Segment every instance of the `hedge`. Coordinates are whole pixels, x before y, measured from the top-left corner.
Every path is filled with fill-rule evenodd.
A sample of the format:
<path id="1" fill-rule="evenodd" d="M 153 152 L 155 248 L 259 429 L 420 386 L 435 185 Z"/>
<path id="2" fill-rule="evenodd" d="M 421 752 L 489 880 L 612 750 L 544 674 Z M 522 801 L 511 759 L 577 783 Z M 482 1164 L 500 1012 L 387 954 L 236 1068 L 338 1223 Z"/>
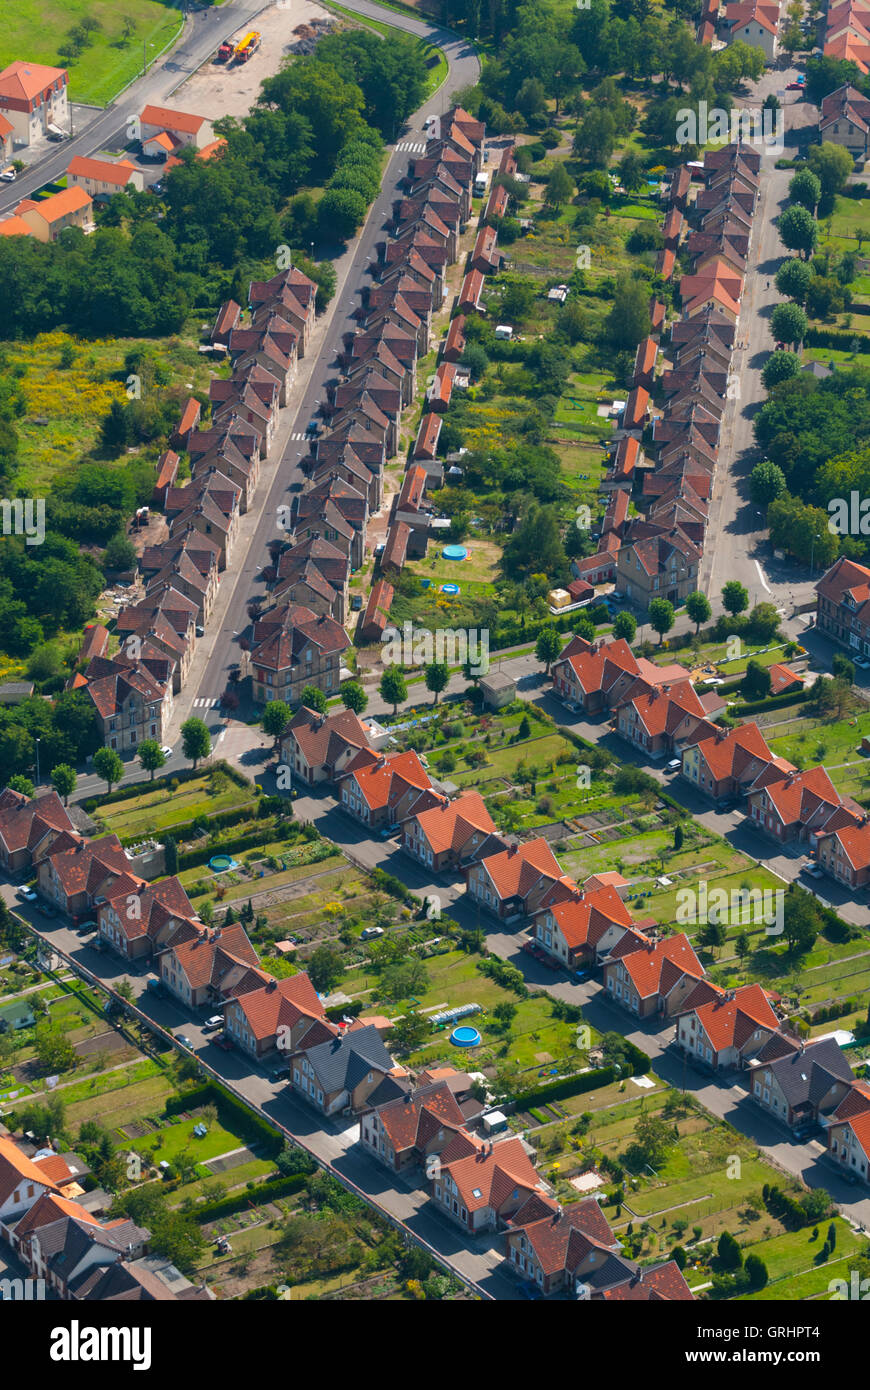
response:
<path id="1" fill-rule="evenodd" d="M 789 693 L 740 704 L 735 703 L 731 712 L 738 717 L 765 711 L 778 709 L 792 704 L 806 701 L 812 693 L 812 686 L 793 693 Z"/>
<path id="2" fill-rule="evenodd" d="M 260 846 L 274 838 L 261 827 L 216 843 L 210 843 L 178 855 L 178 870 L 201 866 L 206 863 L 217 853 L 238 852 Z M 293 844 L 295 845 L 299 837 L 294 837 Z"/>
<path id="3" fill-rule="evenodd" d="M 400 879 L 378 868 L 373 868 L 369 874 L 376 887 L 407 905 L 419 906 L 419 900 L 414 893 L 410 891 Z"/>
<path id="4" fill-rule="evenodd" d="M 528 1110 L 530 1106 L 578 1095 L 608 1084 L 614 1080 L 616 1074 L 612 1065 L 558 1079 L 517 1095 L 514 1100 L 515 1109 Z"/>
<path id="5" fill-rule="evenodd" d="M 870 338 L 865 337 L 858 333 L 842 332 L 830 329 L 808 328 L 804 336 L 804 345 L 823 347 L 849 352 L 856 351 L 863 354 L 870 352 Z"/>
<path id="6" fill-rule="evenodd" d="M 168 1115 L 176 1114 L 212 1103 L 216 1105 L 221 1124 L 244 1139 L 246 1144 L 256 1142 L 264 1148 L 266 1157 L 275 1158 L 283 1146 L 283 1137 L 267 1122 L 215 1082 L 209 1080 L 166 1101 L 164 1113 Z"/>
<path id="7" fill-rule="evenodd" d="M 271 1180 L 256 1186 L 255 1190 L 245 1189 L 234 1195 L 214 1201 L 201 1204 L 194 1209 L 192 1214 L 197 1223 L 201 1224 L 232 1215 L 248 1207 L 253 1203 L 259 1204 L 292 1194 L 304 1188 L 309 1180 L 310 1174 L 299 1173 Z"/>

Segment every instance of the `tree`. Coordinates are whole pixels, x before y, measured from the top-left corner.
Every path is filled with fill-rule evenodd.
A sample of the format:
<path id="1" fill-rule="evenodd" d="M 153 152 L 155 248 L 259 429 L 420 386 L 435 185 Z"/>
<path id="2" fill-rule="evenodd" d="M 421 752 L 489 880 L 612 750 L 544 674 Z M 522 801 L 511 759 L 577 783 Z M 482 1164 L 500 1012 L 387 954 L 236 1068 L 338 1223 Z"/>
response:
<path id="1" fill-rule="evenodd" d="M 559 656 L 562 646 L 561 636 L 554 626 L 549 626 L 542 629 L 536 641 L 535 652 L 537 659 L 545 663 L 545 672 L 548 676 L 553 661 Z"/>
<path id="2" fill-rule="evenodd" d="M 675 616 L 673 605 L 668 600 L 661 598 L 653 598 L 650 602 L 647 617 L 649 624 L 659 634 L 660 644 L 665 635 L 673 627 Z"/>
<path id="3" fill-rule="evenodd" d="M 439 694 L 447 685 L 450 673 L 446 662 L 433 662 L 425 667 L 424 672 L 426 688 L 434 695 L 433 704 L 437 704 Z"/>
<path id="4" fill-rule="evenodd" d="M 365 219 L 367 212 L 367 202 L 362 194 L 350 188 L 329 188 L 323 196 L 318 205 L 318 223 L 321 234 L 324 238 L 338 239 L 343 242 L 353 237 Z"/>
<path id="5" fill-rule="evenodd" d="M 413 1052 L 423 1044 L 430 1035 L 432 1026 L 428 1018 L 415 1009 L 409 1009 L 404 1015 L 394 1022 L 391 1035 L 392 1040 L 399 1049 L 405 1052 Z"/>
<path id="6" fill-rule="evenodd" d="M 790 201 L 804 207 L 814 216 L 821 196 L 821 184 L 819 178 L 808 167 L 798 171 L 792 178 L 789 184 L 788 194 Z"/>
<path id="7" fill-rule="evenodd" d="M 740 1247 L 734 1236 L 729 1231 L 725 1231 L 720 1235 L 717 1245 L 717 1255 L 720 1266 L 723 1270 L 731 1271 L 740 1268 L 743 1262 Z"/>
<path id="8" fill-rule="evenodd" d="M 740 687 L 742 696 L 748 701 L 753 701 L 765 698 L 770 694 L 771 682 L 769 671 L 762 663 L 755 659 L 750 659 L 747 665 L 746 672 Z"/>
<path id="9" fill-rule="evenodd" d="M 750 495 L 753 502 L 760 506 L 766 507 L 786 491 L 786 480 L 781 468 L 770 460 L 763 460 L 754 467 L 750 476 Z M 789 360 L 797 363 L 797 357 L 788 353 Z"/>
<path id="10" fill-rule="evenodd" d="M 343 684 L 340 691 L 340 697 L 344 707 L 359 715 L 364 712 L 368 704 L 368 696 L 361 684 L 354 681 L 350 681 Z"/>
<path id="11" fill-rule="evenodd" d="M 211 752 L 211 736 L 208 728 L 202 720 L 192 717 L 187 720 L 181 727 L 182 745 L 184 756 L 192 761 L 194 770 L 200 760 L 209 756 Z"/>
<path id="12" fill-rule="evenodd" d="M 68 806 L 69 798 L 75 789 L 77 778 L 76 770 L 68 764 L 58 763 L 53 768 L 50 775 L 51 782 L 55 790 L 64 799 L 64 804 Z"/>
<path id="13" fill-rule="evenodd" d="M 322 944 L 315 949 L 307 963 L 307 972 L 311 981 L 318 993 L 329 993 L 342 977 L 344 969 L 340 953 L 333 947 L 327 944 Z"/>
<path id="14" fill-rule="evenodd" d="M 605 168 L 615 148 L 617 137 L 616 123 L 610 111 L 601 107 L 591 109 L 576 130 L 573 143 L 574 152 L 582 161 L 591 166 Z"/>
<path id="15" fill-rule="evenodd" d="M 745 1258 L 744 1269 L 748 1279 L 750 1289 L 754 1291 L 764 1288 L 768 1282 L 768 1270 L 763 1260 L 756 1254 L 750 1254 Z"/>
<path id="16" fill-rule="evenodd" d="M 633 614 L 625 610 L 617 614 L 613 623 L 613 636 L 617 639 L 623 639 L 629 643 L 633 641 L 636 634 L 637 622 Z"/>
<path id="17" fill-rule="evenodd" d="M 807 315 L 801 307 L 794 303 L 787 303 L 776 306 L 771 319 L 771 330 L 775 338 L 780 342 L 793 344 L 796 348 L 803 340 L 806 334 L 808 326 Z"/>
<path id="18" fill-rule="evenodd" d="M 93 759 L 95 770 L 100 777 L 107 782 L 107 790 L 111 794 L 112 786 L 120 781 L 124 774 L 124 764 L 116 751 L 103 746 L 95 752 Z"/>
<path id="19" fill-rule="evenodd" d="M 495 1005 L 493 1011 L 493 1015 L 504 1030 L 508 1031 L 517 1011 L 517 1005 L 509 1000 L 504 1000 Z"/>
<path id="20" fill-rule="evenodd" d="M 640 155 L 633 149 L 629 149 L 617 165 L 620 182 L 628 192 L 634 192 L 645 184 L 647 177 L 646 165 Z"/>
<path id="21" fill-rule="evenodd" d="M 613 305 L 604 322 L 603 333 L 608 343 L 616 351 L 635 350 L 639 342 L 648 335 L 650 329 L 649 292 L 648 283 L 637 278 L 623 275 L 618 280 L 615 292 Z"/>
<path id="22" fill-rule="evenodd" d="M 277 743 L 291 716 L 290 708 L 284 701 L 276 700 L 267 703 L 264 709 L 261 721 L 263 731 Z"/>
<path id="23" fill-rule="evenodd" d="M 749 954 L 751 942 L 747 932 L 744 930 L 738 933 L 734 943 L 737 954 L 742 964 L 745 958 Z"/>
<path id="24" fill-rule="evenodd" d="M 639 1147 L 644 1162 L 652 1168 L 661 1163 L 673 1141 L 673 1130 L 660 1116 L 644 1113 L 638 1117 L 634 1129 L 635 1142 Z"/>
<path id="25" fill-rule="evenodd" d="M 705 594 L 699 591 L 694 591 L 687 596 L 685 603 L 687 615 L 695 624 L 697 634 L 702 623 L 708 622 L 712 614 L 711 604 Z"/>
<path id="26" fill-rule="evenodd" d="M 749 596 L 745 587 L 739 581 L 734 580 L 726 582 L 721 591 L 723 606 L 730 615 L 735 616 L 745 611 L 749 602 Z"/>
<path id="27" fill-rule="evenodd" d="M 21 774 L 17 774 L 8 779 L 6 784 L 11 790 L 16 791 L 29 798 L 33 798 L 35 790 L 34 783 L 27 777 Z M 27 742 L 31 743 L 28 737 Z"/>
<path id="28" fill-rule="evenodd" d="M 714 954 L 726 942 L 727 930 L 724 924 L 717 921 L 709 920 L 701 926 L 697 934 L 697 940 L 701 945 L 709 948 Z"/>
<path id="29" fill-rule="evenodd" d="M 783 915 L 783 932 L 789 951 L 796 955 L 805 954 L 812 948 L 818 934 L 820 921 L 814 899 L 804 890 L 792 884 L 786 892 Z"/>
<path id="30" fill-rule="evenodd" d="M 546 184 L 545 202 L 547 206 L 557 210 L 562 208 L 573 197 L 574 184 L 563 163 L 556 163 L 549 174 Z"/>
<path id="31" fill-rule="evenodd" d="M 775 284 L 780 293 L 800 304 L 805 302 L 807 291 L 814 274 L 812 266 L 805 261 L 795 257 L 790 257 L 783 261 L 776 273 Z"/>
<path id="32" fill-rule="evenodd" d="M 832 663 L 832 671 L 835 677 L 847 681 L 851 684 L 855 681 L 855 666 L 844 653 L 837 652 L 833 654 Z"/>
<path id="33" fill-rule="evenodd" d="M 327 699 L 325 694 L 320 688 L 313 685 L 306 685 L 303 689 L 300 696 L 300 707 L 304 706 L 318 713 L 325 713 L 327 709 Z"/>
<path id="34" fill-rule="evenodd" d="M 849 151 L 842 146 L 825 141 L 810 147 L 807 160 L 809 168 L 818 178 L 821 186 L 820 210 L 823 214 L 832 208 L 836 195 L 843 191 L 847 181 L 854 168 L 854 161 Z"/>
<path id="35" fill-rule="evenodd" d="M 783 245 L 789 249 L 799 251 L 804 259 L 808 261 L 817 243 L 818 229 L 812 214 L 804 207 L 797 204 L 791 204 L 780 216 L 778 224 L 778 232 Z"/>
<path id="36" fill-rule="evenodd" d="M 394 718 L 397 713 L 398 705 L 404 703 L 408 697 L 407 683 L 400 669 L 396 666 L 390 666 L 384 672 L 379 683 L 379 694 L 386 703 L 392 704 Z"/>
<path id="37" fill-rule="evenodd" d="M 157 740 L 148 739 L 141 742 L 138 747 L 138 754 L 140 762 L 143 768 L 150 772 L 150 781 L 154 780 L 155 772 L 164 766 L 166 762 L 166 757 L 161 746 Z"/>
<path id="38" fill-rule="evenodd" d="M 678 823 L 674 828 L 673 845 L 675 852 L 679 852 L 682 849 L 684 841 L 684 831 L 682 825 Z"/>
<path id="39" fill-rule="evenodd" d="M 553 583 L 570 573 L 560 531 L 558 515 L 554 507 L 532 501 L 525 507 L 521 520 L 504 544 L 502 555 L 502 571 L 511 579 L 524 579 L 533 574 L 546 573 Z"/>
<path id="40" fill-rule="evenodd" d="M 35 1035 L 36 1056 L 41 1070 L 46 1073 L 60 1073 L 71 1069 L 76 1064 L 77 1056 L 74 1046 L 60 1029 L 51 1025 L 37 1025 Z"/>
<path id="41" fill-rule="evenodd" d="M 782 349 L 778 349 L 770 354 L 762 370 L 762 381 L 767 391 L 780 382 L 796 376 L 800 370 L 800 362 L 796 354 Z"/>

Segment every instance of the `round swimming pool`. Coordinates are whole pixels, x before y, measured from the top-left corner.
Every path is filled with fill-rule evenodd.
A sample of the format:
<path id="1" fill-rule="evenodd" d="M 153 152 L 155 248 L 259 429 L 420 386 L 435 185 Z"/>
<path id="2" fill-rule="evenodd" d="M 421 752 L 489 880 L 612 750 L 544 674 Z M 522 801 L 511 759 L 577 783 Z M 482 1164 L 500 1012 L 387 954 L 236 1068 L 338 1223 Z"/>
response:
<path id="1" fill-rule="evenodd" d="M 441 591 L 448 595 L 458 595 L 460 592 L 460 588 L 458 585 L 451 583 L 441 585 Z"/>
<path id="2" fill-rule="evenodd" d="M 444 558 L 450 561 L 462 561 L 466 559 L 468 553 L 467 548 L 459 545 L 449 545 L 443 548 L 442 554 Z"/>
<path id="3" fill-rule="evenodd" d="M 221 854 L 211 858 L 209 862 L 209 867 L 215 872 L 221 872 L 230 868 L 232 861 L 230 856 Z"/>
<path id="4" fill-rule="evenodd" d="M 478 1030 L 472 1026 L 459 1026 L 454 1029 L 450 1037 L 450 1042 L 457 1047 L 477 1047 L 481 1042 L 481 1036 Z"/>

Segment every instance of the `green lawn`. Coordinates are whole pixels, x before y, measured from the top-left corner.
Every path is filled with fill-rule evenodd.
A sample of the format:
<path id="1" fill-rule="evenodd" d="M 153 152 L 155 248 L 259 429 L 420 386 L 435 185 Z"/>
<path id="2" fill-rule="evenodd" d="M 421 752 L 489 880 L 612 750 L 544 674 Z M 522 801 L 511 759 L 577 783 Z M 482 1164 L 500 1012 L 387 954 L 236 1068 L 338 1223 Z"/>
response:
<path id="1" fill-rule="evenodd" d="M 102 106 L 108 104 L 119 91 L 142 72 L 143 44 L 147 45 L 149 63 L 181 32 L 182 20 L 179 10 L 155 0 L 126 0 L 121 7 L 112 0 L 10 0 L 3 8 L 3 35 L 0 39 L 0 68 L 17 59 L 24 58 L 53 66 L 64 66 L 59 56 L 64 36 L 85 18 L 95 19 L 101 26 L 90 43 L 69 65 L 70 96 L 73 101 Z M 125 34 L 126 23 L 132 27 Z"/>
<path id="2" fill-rule="evenodd" d="M 210 773 L 205 773 L 180 784 L 175 791 L 166 786 L 144 791 L 139 795 L 100 807 L 97 813 L 108 831 L 124 838 L 141 835 L 189 824 L 214 813 L 249 806 L 254 807 L 256 801 L 253 786 L 242 787 L 228 779 L 226 789 L 217 793 L 209 792 Z"/>

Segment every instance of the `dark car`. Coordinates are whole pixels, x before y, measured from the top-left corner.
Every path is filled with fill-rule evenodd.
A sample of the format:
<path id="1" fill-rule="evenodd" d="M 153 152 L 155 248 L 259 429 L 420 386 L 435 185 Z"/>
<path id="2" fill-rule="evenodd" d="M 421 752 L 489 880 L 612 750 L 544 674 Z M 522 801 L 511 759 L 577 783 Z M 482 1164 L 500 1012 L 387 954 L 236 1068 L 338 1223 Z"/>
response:
<path id="1" fill-rule="evenodd" d="M 228 1051 L 232 1049 L 233 1044 L 226 1034 L 223 1034 L 213 1040 L 215 1045 L 223 1050 Z"/>
<path id="2" fill-rule="evenodd" d="M 237 683 L 241 678 L 241 672 L 239 664 L 230 667 L 228 678 L 231 683 Z"/>
<path id="3" fill-rule="evenodd" d="M 308 423 L 305 433 L 307 438 L 312 439 L 317 437 L 320 433 L 322 428 L 321 424 L 316 418 L 312 418 Z"/>

